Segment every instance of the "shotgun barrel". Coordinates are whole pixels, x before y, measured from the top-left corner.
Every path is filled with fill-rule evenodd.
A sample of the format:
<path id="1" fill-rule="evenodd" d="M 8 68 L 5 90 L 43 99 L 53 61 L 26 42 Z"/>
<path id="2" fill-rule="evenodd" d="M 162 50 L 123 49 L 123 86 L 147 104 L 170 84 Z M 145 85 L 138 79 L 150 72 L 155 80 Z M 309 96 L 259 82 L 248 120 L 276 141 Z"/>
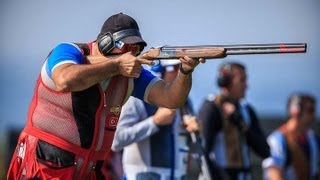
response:
<path id="1" fill-rule="evenodd" d="M 307 44 L 305 43 L 283 43 L 281 44 L 262 44 L 234 45 L 226 45 L 225 47 L 227 56 L 228 55 L 233 55 L 252 54 L 263 54 L 282 53 L 305 53 L 307 48 Z"/>
<path id="2" fill-rule="evenodd" d="M 229 55 L 237 55 L 260 54 L 265 54 L 288 53 L 305 53 L 307 50 L 307 43 L 275 43 L 273 44 L 247 44 L 225 45 L 207 45 L 185 46 L 164 46 L 157 48 L 152 49 L 145 53 L 150 57 L 156 59 L 176 59 L 182 57 L 186 55 L 193 58 L 198 58 L 203 57 L 207 59 L 223 58 Z"/>

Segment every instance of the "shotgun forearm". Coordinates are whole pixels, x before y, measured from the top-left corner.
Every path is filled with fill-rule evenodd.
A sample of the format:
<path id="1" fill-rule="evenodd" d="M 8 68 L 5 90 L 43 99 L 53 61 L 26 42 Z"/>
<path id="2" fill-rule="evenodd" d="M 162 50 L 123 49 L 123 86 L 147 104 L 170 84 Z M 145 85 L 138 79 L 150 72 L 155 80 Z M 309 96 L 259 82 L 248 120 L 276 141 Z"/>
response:
<path id="1" fill-rule="evenodd" d="M 287 53 L 306 53 L 307 43 L 280 43 L 278 44 L 249 44 L 227 45 L 210 45 L 188 46 L 163 46 L 158 48 L 154 48 L 145 53 L 145 55 L 152 59 L 177 59 L 184 56 L 188 56 L 192 58 L 204 58 L 208 59 L 223 58 L 229 55 L 233 55 L 256 54 L 264 54 Z"/>
<path id="2" fill-rule="evenodd" d="M 218 47 L 204 48 L 200 47 L 188 48 L 183 47 L 183 46 L 178 47 L 162 46 L 164 47 L 156 48 L 152 49 L 145 53 L 147 56 L 153 59 L 178 59 L 185 56 L 188 56 L 192 58 L 205 58 L 209 59 L 214 58 L 222 58 L 226 56 L 226 52 L 225 48 Z"/>

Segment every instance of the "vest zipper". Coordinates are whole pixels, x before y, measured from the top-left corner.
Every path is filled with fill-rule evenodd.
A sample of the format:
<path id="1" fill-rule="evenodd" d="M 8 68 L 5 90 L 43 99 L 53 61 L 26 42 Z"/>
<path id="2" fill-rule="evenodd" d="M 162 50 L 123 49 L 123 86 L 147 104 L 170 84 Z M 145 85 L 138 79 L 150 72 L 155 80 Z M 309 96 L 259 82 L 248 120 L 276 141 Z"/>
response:
<path id="1" fill-rule="evenodd" d="M 104 97 L 102 98 L 104 98 L 103 103 L 104 101 L 104 107 L 108 106 L 107 105 L 106 102 L 106 95 L 104 91 L 103 93 Z"/>

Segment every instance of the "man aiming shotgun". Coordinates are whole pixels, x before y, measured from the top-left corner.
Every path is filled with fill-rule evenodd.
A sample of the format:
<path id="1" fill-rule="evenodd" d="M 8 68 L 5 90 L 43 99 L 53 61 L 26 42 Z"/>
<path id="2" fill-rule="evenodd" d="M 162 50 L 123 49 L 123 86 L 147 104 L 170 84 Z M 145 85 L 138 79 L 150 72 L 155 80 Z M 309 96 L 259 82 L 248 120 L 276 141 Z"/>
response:
<path id="1" fill-rule="evenodd" d="M 150 59 L 138 56 L 147 44 L 142 37 L 137 22 L 131 17 L 120 12 L 108 18 L 104 23 L 98 36 L 94 41 L 86 43 L 60 43 L 50 52 L 44 63 L 36 84 L 32 101 L 30 105 L 26 125 L 20 134 L 16 148 L 13 154 L 9 169 L 7 173 L 7 179 L 98 179 L 105 179 L 102 168 L 111 146 L 123 105 L 131 95 L 153 105 L 174 109 L 180 107 L 186 102 L 192 83 L 191 73 L 183 73 L 192 71 L 200 62 L 204 62 L 203 58 L 194 59 L 186 56 L 181 58 L 183 71 L 179 71 L 174 81 L 167 83 L 142 67 L 142 64 L 152 65 L 155 63 Z"/>

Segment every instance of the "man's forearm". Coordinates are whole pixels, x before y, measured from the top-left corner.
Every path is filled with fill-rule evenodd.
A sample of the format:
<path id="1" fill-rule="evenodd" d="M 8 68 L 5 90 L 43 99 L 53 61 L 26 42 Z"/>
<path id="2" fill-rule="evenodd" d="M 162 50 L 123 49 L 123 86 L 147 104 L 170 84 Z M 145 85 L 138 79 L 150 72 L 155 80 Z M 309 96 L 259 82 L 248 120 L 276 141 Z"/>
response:
<path id="1" fill-rule="evenodd" d="M 126 121 L 126 119 L 121 120 L 118 125 L 117 130 L 112 147 L 113 151 L 119 151 L 125 147 L 133 143 L 141 141 L 148 138 L 159 130 L 156 124 L 153 123 L 153 121 L 152 117 L 148 117 L 148 118 L 136 123 L 126 124 L 120 123 Z"/>
<path id="2" fill-rule="evenodd" d="M 115 75 L 119 73 L 116 60 L 110 60 L 106 61 L 97 62 L 93 64 L 84 64 L 80 65 L 74 64 L 65 64 L 58 67 L 54 69 L 53 74 L 53 79 L 58 90 L 67 92 L 74 91 L 80 91 L 88 88 L 95 84 L 99 83 L 99 82 Z M 99 58 L 92 57 L 92 59 L 98 60 Z M 88 61 L 90 61 L 90 57 L 88 57 Z"/>
<path id="3" fill-rule="evenodd" d="M 277 180 L 281 180 L 283 179 L 282 175 L 282 171 L 278 168 L 276 167 L 269 167 L 266 171 L 268 172 L 266 173 L 267 179 Z"/>
<path id="4" fill-rule="evenodd" d="M 170 109 L 174 109 L 182 107 L 185 103 L 189 94 L 191 88 L 192 82 L 192 78 L 191 73 L 187 75 L 186 75 L 182 73 L 180 71 L 172 82 L 169 82 L 159 81 L 153 85 L 153 86 L 150 90 L 148 97 L 148 102 L 155 105 L 162 107 L 165 107 Z"/>
<path id="5" fill-rule="evenodd" d="M 172 81 L 167 90 L 167 92 L 169 97 L 168 101 L 169 105 L 169 108 L 178 108 L 184 105 L 186 101 L 190 91 L 192 84 L 192 76 L 191 74 L 187 75 L 183 74 L 184 73 L 179 72 L 173 82 Z"/>
<path id="6" fill-rule="evenodd" d="M 184 74 L 179 71 L 179 72 L 176 79 L 175 78 L 175 82 L 172 88 L 174 89 L 172 89 L 174 96 L 178 102 L 180 100 L 179 104 L 184 105 L 188 97 L 189 93 L 191 89 L 192 83 L 192 75 L 191 73 L 187 75 Z"/>

